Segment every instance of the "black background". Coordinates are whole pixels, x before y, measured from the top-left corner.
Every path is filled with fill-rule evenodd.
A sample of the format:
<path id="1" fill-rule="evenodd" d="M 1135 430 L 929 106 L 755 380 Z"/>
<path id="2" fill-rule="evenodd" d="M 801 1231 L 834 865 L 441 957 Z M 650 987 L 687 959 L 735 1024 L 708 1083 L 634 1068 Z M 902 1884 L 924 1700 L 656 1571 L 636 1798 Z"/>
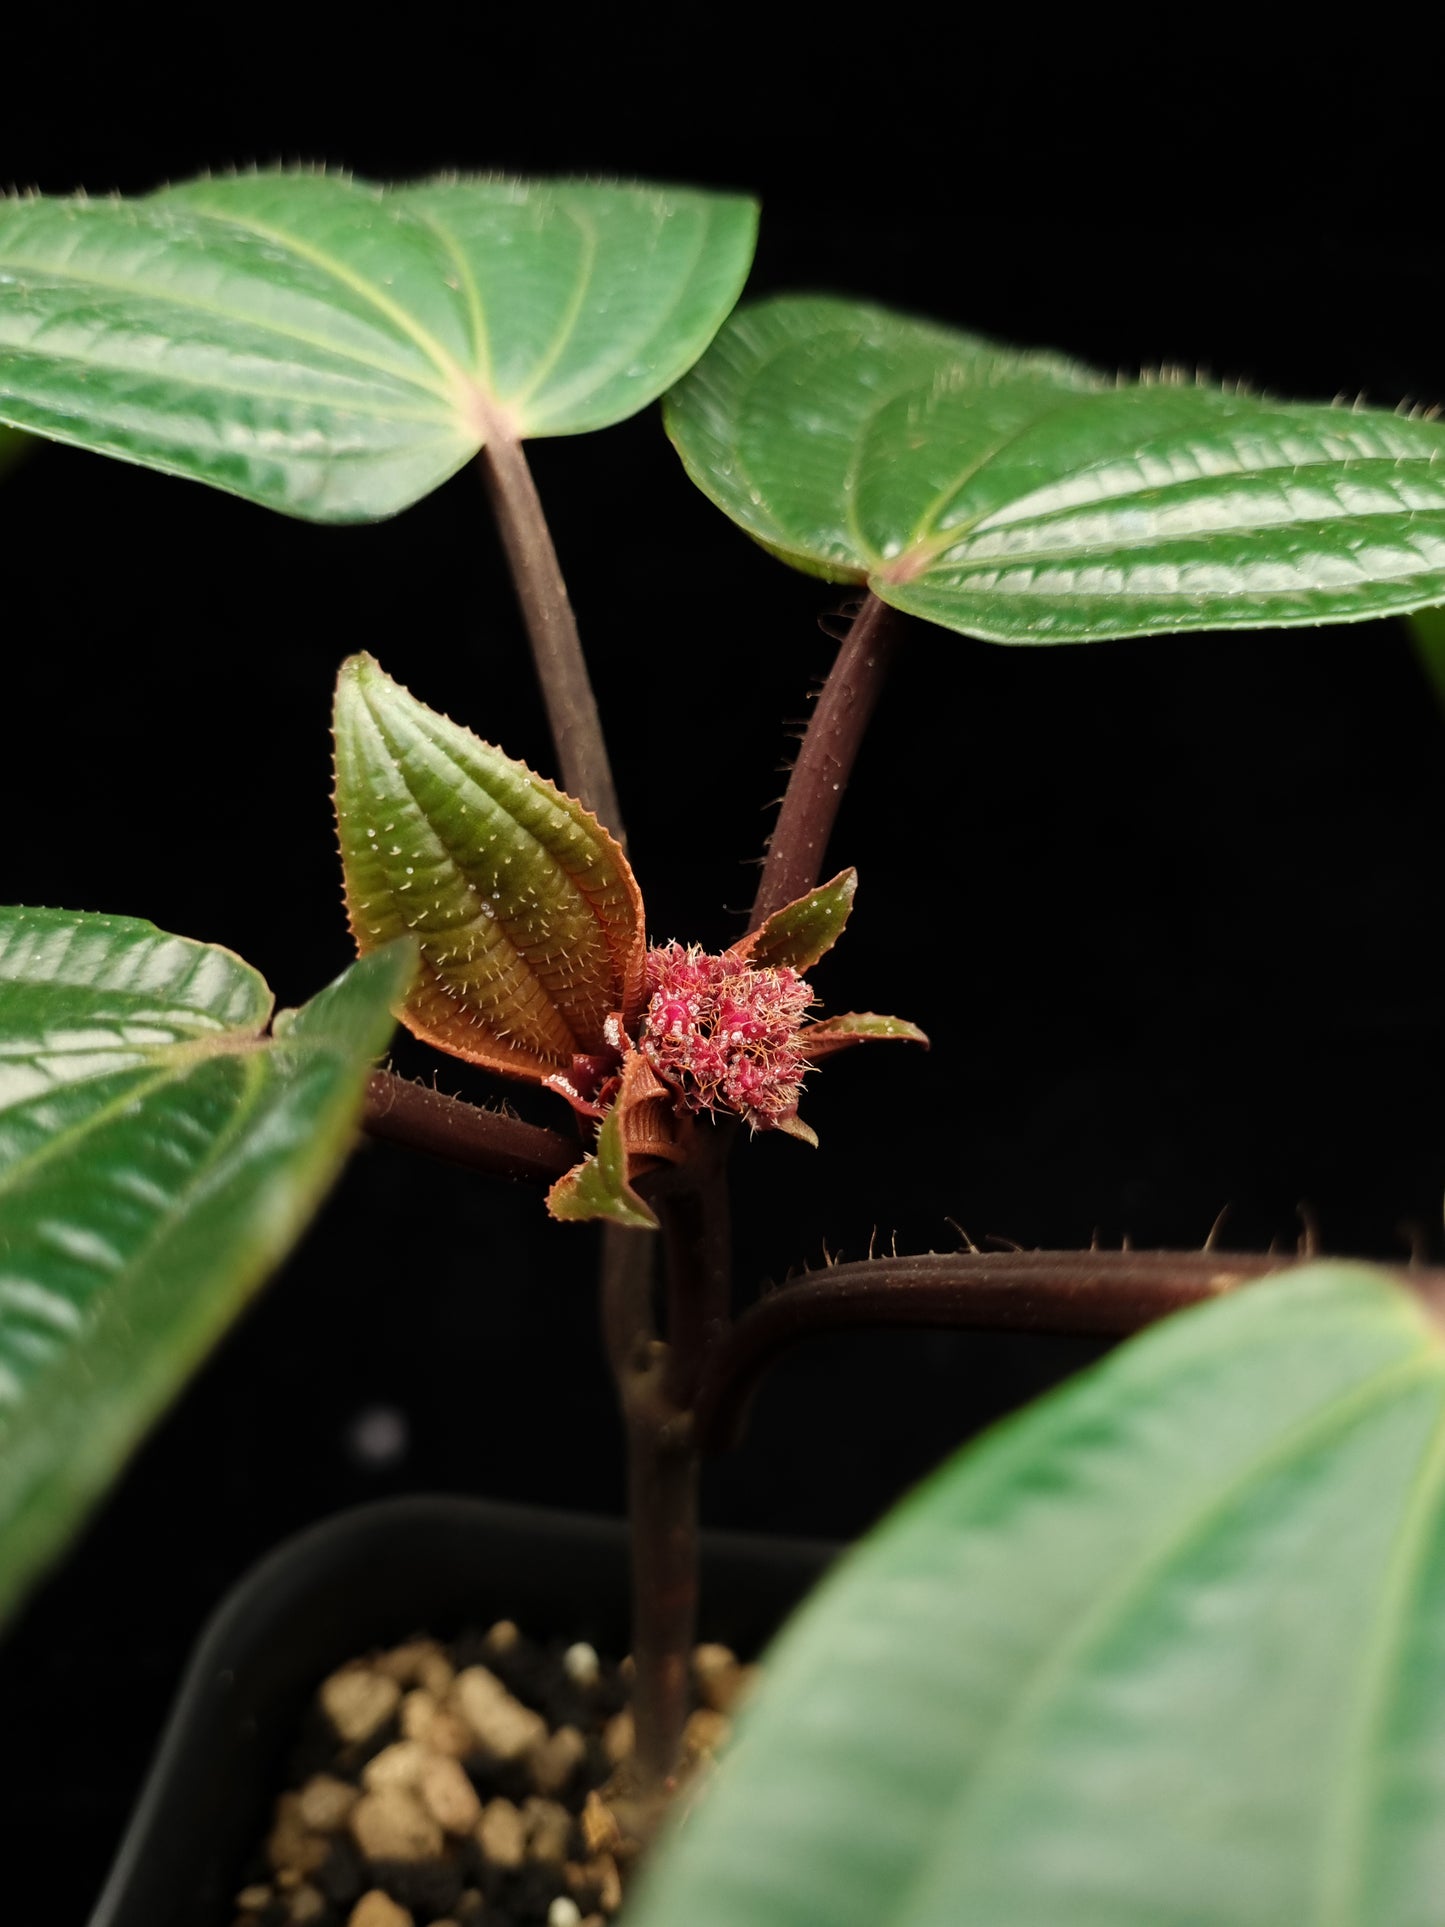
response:
<path id="1" fill-rule="evenodd" d="M 853 926 L 817 979 L 829 1005 L 901 1011 L 932 1032 L 932 1054 L 877 1048 L 830 1067 L 807 1104 L 824 1150 L 764 1140 L 737 1160 L 743 1284 L 897 1235 L 900 1250 L 953 1245 L 949 1220 L 1032 1244 L 1197 1244 L 1228 1202 L 1231 1244 L 1293 1240 L 1304 1199 L 1333 1251 L 1398 1256 L 1411 1230 L 1438 1252 L 1445 1139 L 1437 890 L 1445 812 L 1441 719 L 1398 625 L 1032 651 L 915 631 L 847 799 L 832 855 L 862 872 Z M 1141 45 L 1018 19 L 989 29 L 915 12 L 856 28 L 776 14 L 684 32 L 673 15 L 509 20 L 400 10 L 372 21 L 61 19 L 8 34 L 0 184 L 135 192 L 211 165 L 321 158 L 384 179 L 449 168 L 635 175 L 760 192 L 765 210 L 753 290 L 834 289 L 1124 369 L 1174 363 L 1300 395 L 1445 402 L 1434 77 L 1427 49 L 1266 48 L 1222 29 Z M 516 614 L 476 476 L 466 473 L 392 524 L 341 531 L 294 525 L 221 495 L 63 449 L 42 449 L 4 485 L 0 897 L 130 913 L 236 948 L 296 1003 L 348 960 L 327 797 L 329 687 L 342 655 L 366 646 L 415 692 L 545 769 L 550 760 Z M 350 1501 L 427 1487 L 615 1511 L 622 1491 L 618 1437 L 594 1336 L 590 1233 L 548 1225 L 538 1197 L 375 1146 L 362 1151 L 291 1264 L 154 1434 L 82 1541 L 0 1647 L 0 1706 L 20 1778 L 6 1789 L 3 1828 L 13 1876 L 53 1860 L 53 1919 L 79 1919 L 98 1883 L 190 1639 L 222 1589 L 277 1537 Z M 739 931 L 788 738 L 832 653 L 815 620 L 837 597 L 764 557 L 687 485 L 651 411 L 620 429 L 534 447 L 534 464 L 599 684 L 654 934 L 723 942 Z M 777 1371 L 741 1453 L 708 1473 L 712 1521 L 846 1536 L 977 1426 L 1093 1355 L 1087 1345 L 910 1334 L 824 1342 Z M 380 1468 L 350 1446 L 357 1417 L 379 1406 L 404 1416 L 407 1452 Z"/>

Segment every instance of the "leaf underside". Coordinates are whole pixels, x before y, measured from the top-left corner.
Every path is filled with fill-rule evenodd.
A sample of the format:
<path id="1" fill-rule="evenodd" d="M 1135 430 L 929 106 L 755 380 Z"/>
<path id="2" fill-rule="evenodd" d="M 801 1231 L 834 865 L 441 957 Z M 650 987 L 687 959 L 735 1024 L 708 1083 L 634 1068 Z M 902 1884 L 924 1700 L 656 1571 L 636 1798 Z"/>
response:
<path id="1" fill-rule="evenodd" d="M 646 948 L 640 893 L 620 847 L 580 804 L 514 760 L 417 701 L 365 654 L 344 663 L 335 696 L 336 802 L 349 920 L 362 953 L 409 933 L 420 943 L 421 968 L 401 1017 L 412 1033 L 467 1061 L 539 1082 L 570 1065 L 573 1054 L 606 1051 L 606 1018 L 635 1008 L 641 993 Z"/>
<path id="2" fill-rule="evenodd" d="M 583 432 L 625 419 L 659 395 L 700 353 L 736 299 L 752 256 L 757 209 L 743 198 L 680 190 L 574 181 L 438 180 L 389 190 L 327 173 L 274 171 L 194 181 L 136 201 L 34 198 L 0 201 L 0 421 L 214 485 L 277 510 L 317 521 L 357 521 L 396 513 L 441 484 L 495 432 L 523 437 Z"/>
<path id="3" fill-rule="evenodd" d="M 263 1036 L 273 1001 L 260 975 L 225 950 L 169 936 L 138 920 L 44 910 L 1 909 L 0 914 L 0 1612 L 6 1611 L 78 1524 L 140 1436 L 301 1230 L 340 1166 L 352 1139 L 368 1071 L 392 1029 L 388 1005 L 403 993 L 414 961 L 405 946 L 355 967 L 300 1011 L 278 1017 L 276 1037 Z"/>
<path id="4" fill-rule="evenodd" d="M 834 300 L 783 297 L 741 309 L 667 400 L 667 428 L 692 479 L 733 519 L 780 558 L 835 580 L 865 583 L 885 602 L 948 628 L 1003 643 L 1065 643 L 1205 628 L 1290 626 L 1405 612 L 1445 598 L 1445 426 L 1380 411 L 1290 403 L 1173 380 L 1120 386 L 1058 357 L 1031 357 L 879 310 Z"/>
<path id="5" fill-rule="evenodd" d="M 1445 1843 L 1445 1353 L 1419 1302 L 1360 1266 L 1320 1265 L 1172 1319 L 967 1450 L 904 1504 L 847 1559 L 780 1639 L 732 1755 L 637 1897 L 634 1927 L 697 1926 L 957 1927 L 960 1922 L 1068 1923 L 1068 1927 L 1247 1927 L 1283 1921 L 1423 1927 L 1439 1918 Z"/>

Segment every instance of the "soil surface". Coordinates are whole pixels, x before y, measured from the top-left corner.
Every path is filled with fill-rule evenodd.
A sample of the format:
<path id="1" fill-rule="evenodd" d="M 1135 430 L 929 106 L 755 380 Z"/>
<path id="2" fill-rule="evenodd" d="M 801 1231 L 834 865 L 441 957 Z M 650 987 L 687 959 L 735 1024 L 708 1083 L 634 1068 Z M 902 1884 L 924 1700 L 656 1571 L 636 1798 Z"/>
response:
<path id="1" fill-rule="evenodd" d="M 255 1853 L 236 1896 L 235 1927 L 603 1927 L 619 1907 L 638 1850 L 630 1790 L 633 1732 L 628 1702 L 631 1662 L 610 1662 L 585 1644 L 535 1643 L 509 1621 L 445 1645 L 423 1638 L 351 1661 L 322 1683 L 303 1723 L 268 1836 Z M 693 1654 L 694 1704 L 686 1731 L 679 1789 L 691 1785 L 728 1736 L 731 1714 L 755 1673 L 723 1646 L 699 1646 Z"/>

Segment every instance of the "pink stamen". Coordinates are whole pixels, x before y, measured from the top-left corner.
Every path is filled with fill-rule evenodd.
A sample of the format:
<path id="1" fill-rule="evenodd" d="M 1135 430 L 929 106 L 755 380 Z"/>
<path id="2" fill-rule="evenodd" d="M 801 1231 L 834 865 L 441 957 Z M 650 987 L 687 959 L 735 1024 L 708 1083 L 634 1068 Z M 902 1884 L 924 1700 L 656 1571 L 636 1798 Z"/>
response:
<path id="1" fill-rule="evenodd" d="M 813 996 L 807 981 L 787 967 L 755 967 L 730 956 L 717 956 L 673 943 L 651 949 L 646 965 L 650 1000 L 641 1022 L 639 1041 L 653 1069 L 676 1090 L 683 1105 L 696 1112 L 726 1110 L 740 1114 L 755 1129 L 773 1128 L 796 1110 L 808 1064 L 799 1047 L 799 1033 Z"/>

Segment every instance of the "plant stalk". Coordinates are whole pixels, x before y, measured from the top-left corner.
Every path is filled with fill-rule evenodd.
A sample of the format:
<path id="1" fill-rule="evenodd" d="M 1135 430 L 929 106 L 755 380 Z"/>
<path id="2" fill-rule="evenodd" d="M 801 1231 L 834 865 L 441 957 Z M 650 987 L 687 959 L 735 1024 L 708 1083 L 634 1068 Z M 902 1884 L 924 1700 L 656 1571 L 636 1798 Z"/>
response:
<path id="1" fill-rule="evenodd" d="M 632 1542 L 636 1762 L 644 1789 L 663 1788 L 676 1770 L 687 1712 L 698 1595 L 698 1432 L 693 1407 L 718 1358 L 727 1356 L 731 1321 L 731 1249 L 726 1162 L 736 1132 L 727 1126 L 697 1130 L 688 1160 L 651 1180 L 647 1194 L 661 1221 L 665 1275 L 665 1343 L 655 1337 L 649 1293 L 645 1321 L 635 1287 L 626 1286 L 624 1268 L 609 1261 L 611 1311 L 603 1313 L 627 1431 Z M 808 889 L 817 879 L 841 796 L 883 679 L 899 625 L 892 612 L 870 595 L 846 637 L 814 709 L 775 827 L 754 908 L 754 924 Z M 637 1236 L 608 1229 L 609 1241 Z"/>
<path id="2" fill-rule="evenodd" d="M 380 1069 L 371 1074 L 366 1091 L 363 1126 L 369 1136 L 395 1142 L 475 1170 L 514 1179 L 556 1179 L 578 1161 L 579 1149 L 561 1134 L 467 1102 Z"/>
<path id="3" fill-rule="evenodd" d="M 629 1444 L 628 1483 L 633 1601 L 635 1763 L 642 1789 L 664 1789 L 677 1770 L 689 1701 L 690 1671 L 698 1608 L 698 1459 L 691 1417 L 664 1400 L 633 1399 L 625 1409 Z"/>
<path id="4" fill-rule="evenodd" d="M 821 875 L 829 839 L 859 749 L 902 633 L 904 619 L 869 591 L 847 633 L 816 702 L 789 779 L 768 849 L 752 912 L 751 928 L 756 929 L 765 919 L 815 886 Z"/>
<path id="5" fill-rule="evenodd" d="M 480 459 L 530 641 L 556 752 L 561 786 L 585 805 L 624 846 L 625 832 L 600 717 L 565 582 L 521 440 L 490 419 Z"/>
<path id="6" fill-rule="evenodd" d="M 654 1234 L 608 1226 L 604 1242 L 602 1285 L 603 1338 L 618 1390 L 627 1444 L 634 1679 L 635 1768 L 640 1792 L 652 1796 L 665 1788 L 676 1768 L 688 1706 L 690 1664 L 697 1610 L 698 1461 L 690 1415 L 668 1395 L 669 1348 L 657 1336 L 653 1302 Z"/>
<path id="7" fill-rule="evenodd" d="M 697 1601 L 697 1460 L 690 1416 L 668 1393 L 672 1349 L 658 1337 L 652 1299 L 653 1236 L 610 1225 L 604 1227 L 601 1292 L 604 1343 L 619 1395 L 627 1444 L 633 1615 L 635 1764 L 643 1789 L 654 1792 L 665 1785 L 676 1767 L 686 1714 Z M 625 842 L 622 819 L 598 711 L 563 577 L 521 443 L 498 421 L 489 420 L 481 459 L 541 682 L 563 786 Z M 668 1310 L 680 1333 L 692 1329 L 693 1307 L 677 1278 L 710 1268 L 704 1252 L 718 1216 L 715 1207 L 701 1208 L 693 1191 L 684 1183 L 662 1205 L 669 1273 Z M 710 1266 L 726 1265 L 726 1240 Z M 697 1348 L 684 1341 L 684 1356 L 694 1360 Z"/>
<path id="8" fill-rule="evenodd" d="M 773 1291 L 744 1311 L 708 1359 L 693 1406 L 699 1450 L 719 1450 L 735 1444 L 759 1381 L 780 1356 L 808 1338 L 838 1329 L 917 1326 L 982 1331 L 1027 1331 L 1045 1334 L 1127 1336 L 1172 1313 L 1304 1261 L 1294 1255 L 1205 1252 L 1022 1251 L 931 1254 L 839 1264 Z M 1418 1288 L 1445 1287 L 1445 1274 L 1406 1273 Z"/>
<path id="9" fill-rule="evenodd" d="M 731 1324 L 732 1290 L 730 1201 L 726 1167 L 734 1133 L 725 1126 L 699 1125 L 688 1161 L 661 1174 L 648 1193 L 662 1224 L 668 1353 L 666 1383 L 669 1398 L 678 1409 L 690 1410 L 707 1359 L 727 1335 Z"/>

